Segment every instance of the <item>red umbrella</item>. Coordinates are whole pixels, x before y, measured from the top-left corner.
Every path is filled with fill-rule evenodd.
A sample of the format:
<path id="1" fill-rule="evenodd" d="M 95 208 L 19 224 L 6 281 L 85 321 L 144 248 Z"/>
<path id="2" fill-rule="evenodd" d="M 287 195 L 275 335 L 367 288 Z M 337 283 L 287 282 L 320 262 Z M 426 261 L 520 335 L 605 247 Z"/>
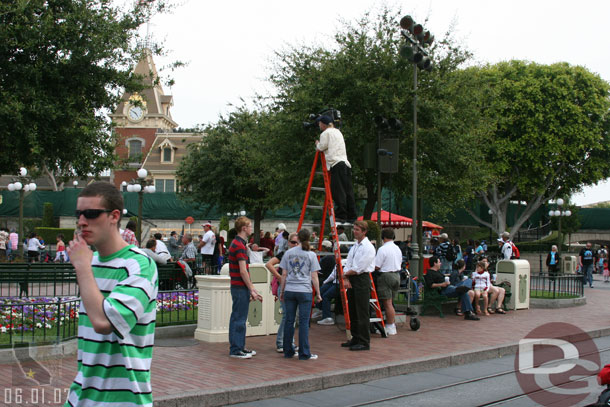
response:
<path id="1" fill-rule="evenodd" d="M 397 228 L 412 227 L 412 219 L 408 217 L 392 213 L 391 215 L 388 211 L 382 210 L 381 213 L 381 223 L 382 227 L 390 227 Z M 376 210 L 371 216 L 371 220 L 376 222 L 378 213 Z M 363 216 L 359 216 L 358 220 L 363 220 Z"/>
<path id="2" fill-rule="evenodd" d="M 422 227 L 425 229 L 443 229 L 443 227 L 439 225 L 427 221 L 423 221 Z"/>

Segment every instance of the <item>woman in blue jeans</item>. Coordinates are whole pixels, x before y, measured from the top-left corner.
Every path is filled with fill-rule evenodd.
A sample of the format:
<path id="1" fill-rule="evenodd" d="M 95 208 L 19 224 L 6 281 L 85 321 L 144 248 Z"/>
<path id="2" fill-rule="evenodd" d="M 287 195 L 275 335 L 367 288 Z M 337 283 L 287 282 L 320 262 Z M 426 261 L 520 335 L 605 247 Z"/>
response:
<path id="1" fill-rule="evenodd" d="M 312 284 L 315 291 L 316 303 L 321 301 L 318 278 L 320 267 L 317 257 L 314 252 L 310 251 L 310 231 L 302 228 L 298 233 L 299 245 L 286 251 L 281 259 L 280 266 L 282 270 L 281 287 L 281 300 L 284 304 L 286 320 L 284 326 L 283 349 L 285 358 L 293 358 L 295 352 L 291 342 L 294 335 L 294 325 L 297 309 L 299 313 L 299 346 L 298 355 L 300 360 L 317 359 L 317 355 L 311 353 L 308 339 L 310 314 L 312 301 Z"/>

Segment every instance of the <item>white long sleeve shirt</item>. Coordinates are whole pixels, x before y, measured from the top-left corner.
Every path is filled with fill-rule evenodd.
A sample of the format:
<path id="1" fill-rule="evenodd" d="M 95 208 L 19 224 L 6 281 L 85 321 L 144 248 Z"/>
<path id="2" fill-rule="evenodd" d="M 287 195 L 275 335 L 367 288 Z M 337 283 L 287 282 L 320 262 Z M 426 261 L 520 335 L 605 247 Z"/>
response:
<path id="1" fill-rule="evenodd" d="M 341 132 L 337 129 L 333 127 L 329 127 L 320 134 L 320 139 L 317 143 L 316 147 L 318 151 L 324 152 L 328 171 L 337 163 L 342 161 L 346 163 L 347 167 L 352 168 L 347 158 L 347 156 L 344 138 Z"/>
<path id="2" fill-rule="evenodd" d="M 348 254 L 348 255 L 344 270 L 348 271 L 352 270 L 359 274 L 373 272 L 375 267 L 375 248 L 366 236 L 362 241 L 353 245 Z"/>

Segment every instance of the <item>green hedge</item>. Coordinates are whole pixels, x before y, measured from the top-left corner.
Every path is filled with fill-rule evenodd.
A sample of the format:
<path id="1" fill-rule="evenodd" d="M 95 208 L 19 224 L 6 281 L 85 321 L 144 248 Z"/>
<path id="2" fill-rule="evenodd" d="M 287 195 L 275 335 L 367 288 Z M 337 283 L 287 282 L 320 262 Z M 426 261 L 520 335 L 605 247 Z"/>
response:
<path id="1" fill-rule="evenodd" d="M 59 233 L 63 234 L 65 243 L 69 242 L 72 238 L 74 234 L 75 228 L 64 228 L 42 227 L 36 227 L 35 232 L 40 235 L 43 240 L 45 241 L 45 245 L 52 245 L 56 244 L 56 238 Z"/>

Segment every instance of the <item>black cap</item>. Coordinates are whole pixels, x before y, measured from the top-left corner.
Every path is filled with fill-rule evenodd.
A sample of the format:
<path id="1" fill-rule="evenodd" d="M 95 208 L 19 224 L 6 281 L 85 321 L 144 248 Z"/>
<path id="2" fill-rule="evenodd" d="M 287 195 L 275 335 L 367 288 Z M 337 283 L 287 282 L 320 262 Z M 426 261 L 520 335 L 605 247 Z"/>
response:
<path id="1" fill-rule="evenodd" d="M 333 120 L 330 116 L 324 115 L 322 116 L 320 116 L 317 121 L 321 122 L 327 125 L 328 125 L 334 122 Z"/>

